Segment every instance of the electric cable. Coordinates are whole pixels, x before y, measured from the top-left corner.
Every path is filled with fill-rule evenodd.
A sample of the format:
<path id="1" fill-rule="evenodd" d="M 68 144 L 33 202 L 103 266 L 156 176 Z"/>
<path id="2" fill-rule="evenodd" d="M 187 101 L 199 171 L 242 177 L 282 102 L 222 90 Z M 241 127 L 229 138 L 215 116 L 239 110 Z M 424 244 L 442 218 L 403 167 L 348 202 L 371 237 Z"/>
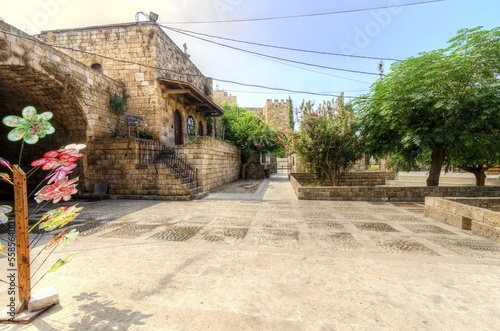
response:
<path id="1" fill-rule="evenodd" d="M 390 8 L 411 6 L 427 4 L 445 1 L 443 0 L 432 0 L 430 1 L 426 1 L 414 3 L 393 5 L 375 7 L 349 10 L 339 11 L 320 13 L 316 13 L 296 15 L 283 16 L 275 17 L 253 18 L 243 19 L 223 20 L 207 21 L 195 21 L 161 22 L 161 24 L 201 24 L 224 23 L 253 22 L 260 21 L 278 20 L 300 18 L 331 15 L 351 13 L 358 12 L 381 9 L 386 9 Z"/>

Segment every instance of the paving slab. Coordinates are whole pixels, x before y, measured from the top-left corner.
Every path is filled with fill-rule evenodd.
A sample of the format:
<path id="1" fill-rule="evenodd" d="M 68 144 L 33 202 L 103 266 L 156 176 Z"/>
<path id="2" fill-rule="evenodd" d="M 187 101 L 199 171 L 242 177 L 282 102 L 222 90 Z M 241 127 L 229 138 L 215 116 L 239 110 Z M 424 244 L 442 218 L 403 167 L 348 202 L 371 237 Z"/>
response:
<path id="1" fill-rule="evenodd" d="M 74 243 L 56 250 L 48 259 L 43 247 L 46 237 L 32 250 L 32 256 L 42 252 L 31 268 L 35 270 L 46 257 L 46 263 L 32 279 L 35 283 L 57 259 L 76 253 L 72 261 L 56 272 L 45 275 L 35 288 L 53 285 L 59 293 L 59 302 L 27 325 L 0 325 L 0 330 L 482 330 L 495 330 L 500 324 L 500 244 L 425 217 L 422 204 L 349 201 L 308 201 L 296 199 L 286 174 L 276 174 L 264 181 L 257 193 L 245 195 L 218 193 L 196 201 L 155 201 L 123 200 L 79 201 L 83 208 L 80 223 L 74 223 L 83 233 Z M 0 302 L 8 302 L 7 285 L 0 282 Z M 7 260 L 0 257 L 1 271 Z"/>

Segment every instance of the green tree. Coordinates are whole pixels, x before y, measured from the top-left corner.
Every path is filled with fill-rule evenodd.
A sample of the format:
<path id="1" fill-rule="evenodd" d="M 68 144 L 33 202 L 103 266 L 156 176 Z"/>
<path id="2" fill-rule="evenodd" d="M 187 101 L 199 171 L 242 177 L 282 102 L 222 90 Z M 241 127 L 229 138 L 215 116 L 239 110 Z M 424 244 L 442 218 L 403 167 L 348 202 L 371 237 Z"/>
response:
<path id="1" fill-rule="evenodd" d="M 442 167 L 454 165 L 469 171 L 473 171 L 478 185 L 484 185 L 484 171 L 498 160 L 500 104 L 500 94 L 498 78 L 500 71 L 499 53 L 500 55 L 499 28 L 484 30 L 477 28 L 460 30 L 457 36 L 450 41 L 447 48 L 424 53 L 392 65 L 391 72 L 372 85 L 370 94 L 356 102 L 355 107 L 361 123 L 361 133 L 368 153 L 378 156 L 389 155 L 393 166 L 398 170 L 409 171 L 420 162 L 430 164 L 427 186 L 438 186 Z"/>
<path id="2" fill-rule="evenodd" d="M 227 103 L 222 105 L 224 112 L 222 118 L 222 122 L 225 127 L 224 139 L 233 143 L 237 146 L 241 148 L 241 163 L 242 161 L 241 177 L 245 179 L 245 172 L 248 165 L 263 153 L 271 152 L 281 154 L 284 147 L 285 138 L 283 134 L 273 129 L 265 122 L 254 113 L 236 105 L 230 106 Z"/>
<path id="3" fill-rule="evenodd" d="M 339 185 L 342 174 L 350 169 L 358 159 L 362 156 L 362 152 L 359 138 L 356 134 L 357 129 L 351 104 L 345 104 L 342 96 L 335 101 L 331 102 L 323 102 L 314 111 L 312 102 L 303 102 L 300 108 L 300 130 L 294 134 L 292 146 L 294 152 L 298 155 L 300 159 L 310 171 L 314 171 L 320 183 L 327 183 L 330 185 Z"/>

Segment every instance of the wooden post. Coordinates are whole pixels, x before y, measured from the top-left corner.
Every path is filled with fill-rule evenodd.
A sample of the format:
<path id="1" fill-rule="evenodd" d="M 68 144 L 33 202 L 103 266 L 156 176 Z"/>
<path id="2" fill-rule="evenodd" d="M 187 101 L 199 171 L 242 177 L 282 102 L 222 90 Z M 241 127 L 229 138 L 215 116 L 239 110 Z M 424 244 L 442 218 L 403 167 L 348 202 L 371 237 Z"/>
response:
<path id="1" fill-rule="evenodd" d="M 16 236 L 17 250 L 17 259 L 19 295 L 19 299 L 21 304 L 18 313 L 26 309 L 31 295 L 30 264 L 29 244 L 27 190 L 26 175 L 18 165 L 14 165 L 13 170 L 14 195 L 15 203 Z"/>

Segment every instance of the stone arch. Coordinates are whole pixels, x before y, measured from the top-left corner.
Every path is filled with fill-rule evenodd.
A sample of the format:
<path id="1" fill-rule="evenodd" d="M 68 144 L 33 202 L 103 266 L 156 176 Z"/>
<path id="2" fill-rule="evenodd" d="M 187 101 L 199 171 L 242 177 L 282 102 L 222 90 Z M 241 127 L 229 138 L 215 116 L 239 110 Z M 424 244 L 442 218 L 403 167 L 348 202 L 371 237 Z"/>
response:
<path id="1" fill-rule="evenodd" d="M 111 93 L 121 93 L 122 88 L 119 83 L 105 76 L 86 65 L 22 32 L 4 22 L 0 22 L 0 49 L 3 55 L 0 59 L 0 119 L 8 115 L 22 116 L 22 109 L 27 106 L 34 106 L 39 114 L 50 110 L 54 115 L 50 121 L 56 132 L 42 139 L 35 145 L 24 144 L 20 166 L 24 169 L 29 169 L 32 161 L 41 157 L 47 151 L 60 148 L 71 143 L 84 143 L 88 145 L 91 139 L 108 136 L 110 124 L 119 120 L 119 116 L 111 111 L 108 106 Z M 12 129 L 0 123 L 0 137 L 1 155 L 17 165 L 19 161 L 19 153 L 21 149 L 21 142 L 11 142 L 7 140 L 7 134 Z M 91 171 L 84 157 L 76 174 L 80 177 L 81 189 L 84 184 L 86 174 Z M 36 183 L 47 174 L 40 171 L 29 178 L 28 188 Z M 93 152 L 86 149 L 85 154 Z"/>

